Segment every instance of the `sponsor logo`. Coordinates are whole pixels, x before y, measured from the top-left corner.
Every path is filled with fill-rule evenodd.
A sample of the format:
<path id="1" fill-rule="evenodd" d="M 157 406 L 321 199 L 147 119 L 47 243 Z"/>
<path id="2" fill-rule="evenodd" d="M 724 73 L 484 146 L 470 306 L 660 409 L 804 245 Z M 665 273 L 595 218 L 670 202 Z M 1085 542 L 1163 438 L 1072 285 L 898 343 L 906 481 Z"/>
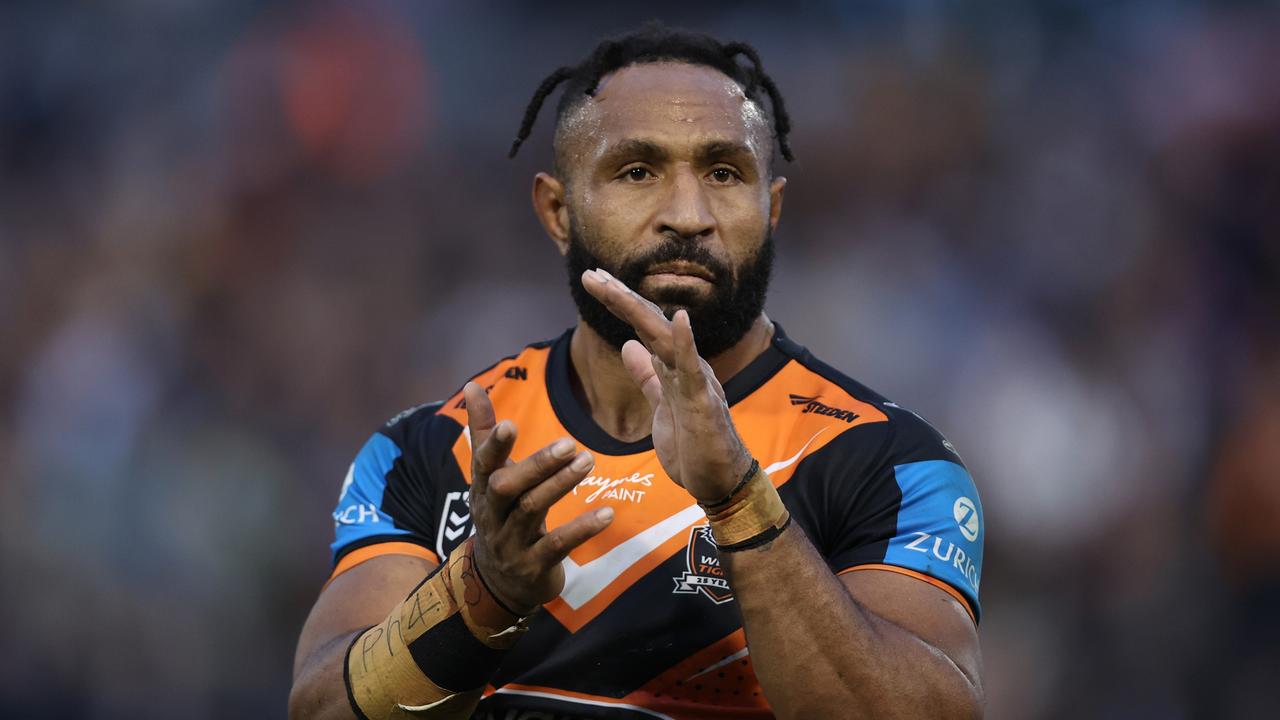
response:
<path id="1" fill-rule="evenodd" d="M 789 394 L 790 403 L 794 406 L 802 406 L 801 414 L 814 414 L 836 418 L 850 424 L 859 416 L 856 412 L 827 405 L 819 401 L 820 395 L 810 396 L 805 396 L 794 394 Z"/>
<path id="2" fill-rule="evenodd" d="M 450 551 L 464 539 L 475 532 L 471 517 L 469 505 L 469 493 L 465 491 L 455 491 L 446 494 L 438 526 L 436 553 L 442 558 L 447 557 Z"/>
<path id="3" fill-rule="evenodd" d="M 674 594 L 702 594 L 718 605 L 731 601 L 733 596 L 718 557 L 718 550 L 708 524 L 692 527 L 686 555 L 687 571 L 674 578 L 675 585 Z"/>
<path id="4" fill-rule="evenodd" d="M 905 546 L 906 550 L 929 554 L 943 563 L 949 563 L 962 574 L 976 593 L 978 591 L 980 579 L 973 559 L 953 543 L 928 533 L 918 531 L 911 534 L 916 538 Z"/>
<path id="5" fill-rule="evenodd" d="M 705 513 L 698 504 L 690 504 L 644 529 L 615 546 L 602 555 L 580 565 L 569 556 L 562 561 L 566 575 L 566 584 L 560 596 L 572 611 L 578 611 L 642 559 L 682 532 L 693 523 L 705 520 Z M 830 428 L 825 426 L 814 433 L 800 450 L 792 457 L 772 463 L 765 471 L 771 474 L 797 463 L 814 441 Z M 705 548 L 712 551 L 709 555 L 716 558 L 714 542 L 708 539 Z M 692 563 L 688 571 L 693 574 L 698 565 Z"/>
<path id="6" fill-rule="evenodd" d="M 336 525 L 352 525 L 363 524 L 367 522 L 375 523 L 380 522 L 377 507 L 372 503 L 360 503 L 347 506 L 332 513 Z"/>
<path id="7" fill-rule="evenodd" d="M 967 497 L 962 496 L 957 499 L 953 506 L 953 514 L 958 526 L 965 538 L 971 542 L 976 541 L 980 528 L 980 523 L 975 503 Z"/>
<path id="8" fill-rule="evenodd" d="M 615 500 L 637 503 L 643 499 L 647 491 L 633 486 L 652 487 L 653 473 L 642 474 L 637 472 L 629 476 L 615 479 L 601 476 L 587 476 L 573 489 L 573 493 L 576 497 L 581 489 L 585 492 L 587 488 L 596 488 L 584 498 L 584 503 L 591 503 L 598 499 Z"/>

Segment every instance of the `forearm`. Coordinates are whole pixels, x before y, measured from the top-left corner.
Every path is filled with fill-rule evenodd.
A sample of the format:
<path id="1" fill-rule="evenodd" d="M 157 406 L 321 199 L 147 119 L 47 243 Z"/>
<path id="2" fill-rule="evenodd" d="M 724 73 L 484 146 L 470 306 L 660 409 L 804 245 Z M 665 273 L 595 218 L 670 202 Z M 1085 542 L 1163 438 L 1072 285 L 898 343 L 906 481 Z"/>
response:
<path id="1" fill-rule="evenodd" d="M 475 569 L 469 540 L 452 552 L 446 562 L 426 577 L 378 623 L 360 632 L 342 633 L 315 649 L 298 670 L 290 705 L 294 717 L 366 718 L 370 720 L 423 717 L 452 720 L 470 717 L 485 686 L 506 651 L 523 633 L 524 625 L 495 602 Z"/>
<path id="2" fill-rule="evenodd" d="M 779 718 L 856 717 L 893 718 L 945 717 L 964 718 L 981 716 L 981 693 L 949 657 L 913 634 L 861 607 L 834 575 L 799 527 L 794 524 L 768 546 L 720 555 L 741 611 L 755 671 L 768 699 Z"/>
<path id="3" fill-rule="evenodd" d="M 357 633 L 352 631 L 334 638 L 317 649 L 305 662 L 294 681 L 289 698 L 288 713 L 290 720 L 351 720 L 355 717 L 348 699 L 343 674 L 343 670 L 348 650 Z"/>

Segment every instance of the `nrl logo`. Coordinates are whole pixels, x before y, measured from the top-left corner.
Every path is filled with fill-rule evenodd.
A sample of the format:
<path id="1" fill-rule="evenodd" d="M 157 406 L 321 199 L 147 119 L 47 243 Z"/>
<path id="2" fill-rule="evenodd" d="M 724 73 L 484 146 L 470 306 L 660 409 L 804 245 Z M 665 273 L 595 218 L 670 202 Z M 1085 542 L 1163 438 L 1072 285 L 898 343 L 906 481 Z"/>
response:
<path id="1" fill-rule="evenodd" d="M 718 605 L 734 600 L 733 595 L 719 560 L 717 548 L 709 526 L 705 524 L 692 527 L 686 555 L 687 571 L 674 579 L 675 585 L 674 594 L 693 594 L 702 593 L 714 603 Z"/>
<path id="2" fill-rule="evenodd" d="M 464 491 L 446 493 L 445 499 L 438 526 L 436 551 L 439 557 L 443 559 L 447 557 L 451 551 L 467 537 L 476 531 L 471 521 L 468 492 Z"/>

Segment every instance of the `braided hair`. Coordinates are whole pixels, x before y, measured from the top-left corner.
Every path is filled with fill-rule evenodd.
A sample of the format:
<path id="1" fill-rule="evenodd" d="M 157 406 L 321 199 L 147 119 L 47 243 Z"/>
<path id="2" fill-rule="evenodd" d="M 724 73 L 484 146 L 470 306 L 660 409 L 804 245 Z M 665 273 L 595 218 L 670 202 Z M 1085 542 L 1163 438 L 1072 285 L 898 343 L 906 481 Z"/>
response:
<path id="1" fill-rule="evenodd" d="M 710 67 L 733 79 L 743 90 L 746 97 L 764 108 L 760 93 L 768 95 L 773 123 L 773 131 L 783 157 L 790 162 L 794 160 L 789 142 L 790 120 L 782 97 L 774 81 L 764 70 L 758 53 L 751 45 L 740 42 L 722 43 L 710 35 L 672 28 L 654 21 L 636 31 L 600 42 L 588 57 L 577 65 L 557 68 L 540 83 L 526 108 L 522 122 L 508 155 L 512 159 L 529 136 L 544 101 L 563 83 L 566 87 L 555 111 L 557 123 L 571 110 L 596 92 L 601 79 L 604 75 L 632 65 L 665 61 L 674 61 Z M 740 54 L 750 62 L 749 66 L 741 65 L 737 59 Z"/>

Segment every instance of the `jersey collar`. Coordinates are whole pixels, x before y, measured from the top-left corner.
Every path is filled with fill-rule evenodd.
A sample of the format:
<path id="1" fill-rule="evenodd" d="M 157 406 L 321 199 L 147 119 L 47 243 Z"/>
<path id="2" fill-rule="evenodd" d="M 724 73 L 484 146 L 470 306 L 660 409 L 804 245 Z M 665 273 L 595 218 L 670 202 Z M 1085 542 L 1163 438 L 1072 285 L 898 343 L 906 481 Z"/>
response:
<path id="1" fill-rule="evenodd" d="M 633 442 L 625 442 L 611 436 L 599 426 L 573 392 L 570 377 L 572 362 L 570 355 L 570 342 L 574 331 L 571 327 L 553 342 L 546 368 L 546 386 L 551 405 L 559 421 L 573 437 L 594 452 L 615 456 L 643 453 L 653 450 L 651 435 Z M 731 406 L 753 393 L 778 372 L 794 355 L 793 350 L 798 347 L 785 334 L 781 325 L 775 322 L 773 339 L 768 347 L 745 367 L 724 384 L 727 402 Z"/>

